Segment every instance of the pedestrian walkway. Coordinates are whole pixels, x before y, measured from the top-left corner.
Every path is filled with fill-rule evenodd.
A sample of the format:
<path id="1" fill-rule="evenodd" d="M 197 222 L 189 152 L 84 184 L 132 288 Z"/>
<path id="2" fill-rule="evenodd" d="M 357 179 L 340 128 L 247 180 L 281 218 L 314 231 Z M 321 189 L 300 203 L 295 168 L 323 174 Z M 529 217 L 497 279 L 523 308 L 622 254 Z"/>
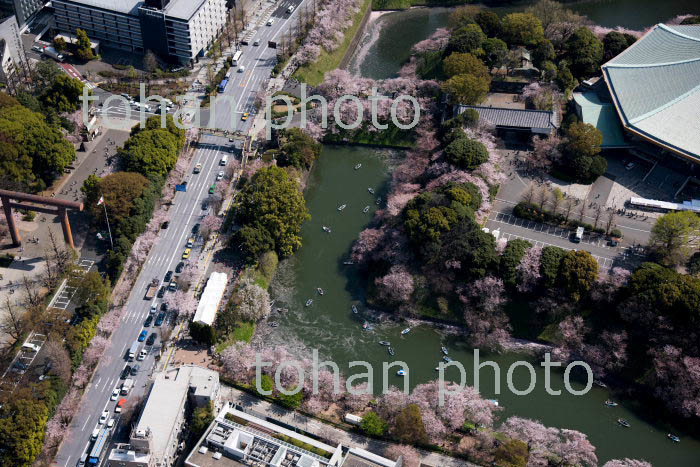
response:
<path id="1" fill-rule="evenodd" d="M 351 447 L 361 448 L 382 455 L 391 443 L 366 437 L 360 434 L 346 431 L 299 413 L 268 402 L 229 386 L 222 385 L 222 396 L 224 400 L 232 402 L 237 405 L 239 409 L 263 418 L 269 417 L 289 425 L 305 432 L 313 434 L 322 438 L 328 438 L 335 442 Z M 436 453 L 419 450 L 419 453 L 423 456 L 421 460 L 423 466 L 440 467 L 476 467 L 478 466 L 463 460 Z"/>

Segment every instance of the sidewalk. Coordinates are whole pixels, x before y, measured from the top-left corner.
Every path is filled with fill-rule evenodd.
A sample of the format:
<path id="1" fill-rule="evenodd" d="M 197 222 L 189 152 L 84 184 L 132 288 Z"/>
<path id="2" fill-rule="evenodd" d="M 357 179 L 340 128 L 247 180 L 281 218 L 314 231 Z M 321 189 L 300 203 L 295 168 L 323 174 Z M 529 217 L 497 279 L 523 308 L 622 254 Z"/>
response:
<path id="1" fill-rule="evenodd" d="M 254 414 L 274 418 L 306 432 L 325 438 L 332 436 L 334 441 L 348 446 L 361 448 L 381 455 L 391 443 L 366 437 L 360 434 L 348 432 L 304 415 L 264 401 L 230 386 L 222 385 L 221 392 L 223 399 L 239 405 L 246 411 L 252 411 Z M 422 465 L 436 467 L 479 467 L 476 465 L 463 460 L 436 453 L 419 450 L 419 453 L 423 456 L 421 460 Z"/>

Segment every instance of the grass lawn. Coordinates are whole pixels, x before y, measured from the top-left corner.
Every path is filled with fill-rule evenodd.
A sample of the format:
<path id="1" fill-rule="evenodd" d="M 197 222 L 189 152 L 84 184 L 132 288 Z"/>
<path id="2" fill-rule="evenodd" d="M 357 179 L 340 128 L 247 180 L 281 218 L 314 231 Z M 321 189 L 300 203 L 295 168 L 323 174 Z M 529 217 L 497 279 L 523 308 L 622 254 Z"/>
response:
<path id="1" fill-rule="evenodd" d="M 237 342 L 242 341 L 248 343 L 252 340 L 256 330 L 256 323 L 254 322 L 242 321 L 237 323 L 236 330 L 225 339 L 216 344 L 216 351 L 219 353 Z"/>
<path id="2" fill-rule="evenodd" d="M 318 59 L 314 62 L 301 67 L 292 75 L 298 80 L 313 86 L 317 86 L 323 81 L 325 73 L 333 70 L 337 68 L 345 55 L 353 39 L 357 33 L 363 18 L 367 10 L 370 9 L 372 0 L 364 0 L 360 10 L 355 16 L 353 23 L 345 32 L 345 37 L 341 46 L 332 53 L 322 50 Z"/>

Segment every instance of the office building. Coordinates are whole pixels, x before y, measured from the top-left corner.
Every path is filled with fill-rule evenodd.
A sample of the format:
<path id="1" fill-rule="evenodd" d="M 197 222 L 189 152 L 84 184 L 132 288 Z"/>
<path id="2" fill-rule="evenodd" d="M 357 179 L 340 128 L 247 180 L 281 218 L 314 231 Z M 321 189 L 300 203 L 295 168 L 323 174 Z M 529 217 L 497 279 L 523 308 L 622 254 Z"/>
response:
<path id="1" fill-rule="evenodd" d="M 225 0 L 54 0 L 55 21 L 58 31 L 74 33 L 77 28 L 85 29 L 90 37 L 100 41 L 103 46 L 131 52 L 144 53 L 149 50 L 168 60 L 190 65 L 199 57 L 203 56 L 223 30 L 227 13 Z"/>
<path id="2" fill-rule="evenodd" d="M 255 466 L 278 467 L 401 467 L 403 463 L 402 459 L 393 461 L 363 449 L 347 447 L 339 444 L 333 446 L 275 423 L 268 418 L 264 419 L 238 409 L 228 404 L 221 411 L 203 435 L 185 461 L 185 467 L 236 467 Z"/>
<path id="3" fill-rule="evenodd" d="M 42 9 L 47 2 L 47 0 L 0 0 L 0 18 L 15 15 L 18 26 L 22 28 Z"/>
<path id="4" fill-rule="evenodd" d="M 132 431 L 128 445 L 121 445 L 111 451 L 107 461 L 108 465 L 124 467 L 161 467 L 170 466 L 175 459 L 180 441 L 179 437 L 186 419 L 185 415 L 188 402 L 192 408 L 199 407 L 212 403 L 216 406 L 220 387 L 218 373 L 198 366 L 189 365 L 179 367 L 156 375 L 145 405 L 136 425 Z"/>
<path id="5" fill-rule="evenodd" d="M 28 77 L 28 62 L 22 45 L 18 23 L 14 15 L 0 21 L 0 81 L 7 89 L 8 93 L 12 94 L 16 94 L 19 90 L 23 89 Z"/>

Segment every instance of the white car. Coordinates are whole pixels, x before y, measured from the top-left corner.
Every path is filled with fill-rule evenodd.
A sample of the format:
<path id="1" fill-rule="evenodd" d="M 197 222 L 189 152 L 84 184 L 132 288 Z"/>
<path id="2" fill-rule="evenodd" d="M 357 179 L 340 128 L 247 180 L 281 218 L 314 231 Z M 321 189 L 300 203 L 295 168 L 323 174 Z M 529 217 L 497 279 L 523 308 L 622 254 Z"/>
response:
<path id="1" fill-rule="evenodd" d="M 287 13 L 290 14 L 294 11 L 295 7 L 292 5 L 287 8 Z"/>
<path id="2" fill-rule="evenodd" d="M 630 162 L 625 165 L 626 170 L 630 170 L 634 168 L 636 165 L 636 163 L 634 162 Z"/>
<path id="3" fill-rule="evenodd" d="M 155 303 L 152 303 L 150 309 L 150 313 L 154 313 L 156 312 L 158 307 L 157 303 L 153 302 Z"/>
<path id="4" fill-rule="evenodd" d="M 217 173 L 216 180 L 219 181 L 223 179 L 224 177 L 224 173 L 225 172 L 221 171 Z"/>
<path id="5" fill-rule="evenodd" d="M 107 428 L 111 428 L 110 429 L 115 425 L 115 419 L 111 417 L 107 423 Z"/>
<path id="6" fill-rule="evenodd" d="M 111 401 L 116 401 L 119 396 L 119 392 L 120 392 L 119 388 L 115 388 L 112 393 L 111 397 L 110 398 Z"/>
<path id="7" fill-rule="evenodd" d="M 272 26 L 274 24 L 274 20 L 275 19 L 271 18 L 267 21 L 267 26 Z"/>
<path id="8" fill-rule="evenodd" d="M 259 46 L 260 44 L 260 40 L 258 39 L 256 39 L 253 44 L 255 46 Z"/>
<path id="9" fill-rule="evenodd" d="M 98 424 L 102 425 L 103 423 L 104 425 L 109 417 L 109 412 L 105 410 L 106 411 L 103 411 L 99 419 Z"/>
<path id="10" fill-rule="evenodd" d="M 243 66 L 241 66 L 238 68 L 238 72 L 242 72 L 241 73 L 245 71 L 245 66 L 241 65 Z"/>

